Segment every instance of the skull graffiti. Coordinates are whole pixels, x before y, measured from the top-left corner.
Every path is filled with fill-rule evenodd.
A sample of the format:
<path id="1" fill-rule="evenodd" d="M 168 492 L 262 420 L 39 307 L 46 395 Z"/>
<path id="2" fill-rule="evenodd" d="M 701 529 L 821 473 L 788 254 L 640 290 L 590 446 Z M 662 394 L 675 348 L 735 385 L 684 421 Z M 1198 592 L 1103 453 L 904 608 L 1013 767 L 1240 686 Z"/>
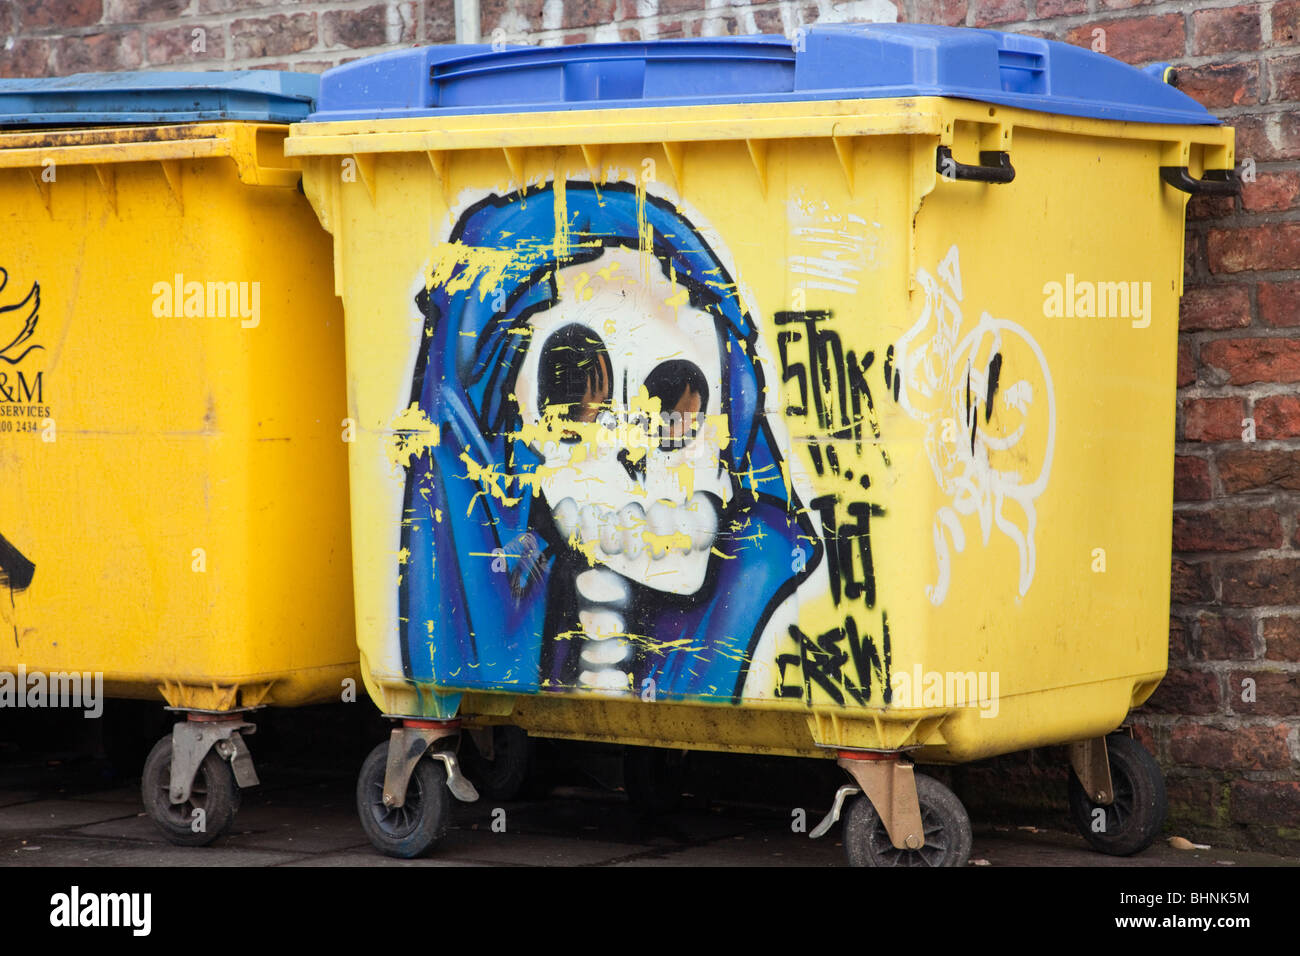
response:
<path id="1" fill-rule="evenodd" d="M 448 685 L 628 695 L 653 687 L 658 698 L 705 697 L 739 700 L 755 647 L 776 610 L 822 560 L 815 530 L 786 477 L 785 458 L 763 408 L 765 389 L 756 322 L 721 256 L 675 204 L 625 183 L 569 181 L 514 194 L 488 196 L 460 213 L 417 300 L 426 323 L 411 398 L 439 433 L 408 469 L 402 539 L 411 572 L 400 579 L 404 666 L 412 679 Z M 800 542 L 812 549 L 807 561 L 792 568 L 790 556 Z M 509 574 L 482 570 L 489 560 Z"/>
<path id="2" fill-rule="evenodd" d="M 561 269 L 557 275 L 558 303 L 532 320 L 532 344 L 524 358 L 516 386 L 523 422 L 536 425 L 534 448 L 545 461 L 538 469 L 538 486 L 563 538 L 586 552 L 597 563 L 647 587 L 676 594 L 695 594 L 703 583 L 721 512 L 733 495 L 720 459 L 723 425 L 709 414 L 722 395 L 720 346 L 713 316 L 687 303 L 668 304 L 684 291 L 655 269 L 640 277 L 636 252 L 611 249 L 593 263 Z"/>

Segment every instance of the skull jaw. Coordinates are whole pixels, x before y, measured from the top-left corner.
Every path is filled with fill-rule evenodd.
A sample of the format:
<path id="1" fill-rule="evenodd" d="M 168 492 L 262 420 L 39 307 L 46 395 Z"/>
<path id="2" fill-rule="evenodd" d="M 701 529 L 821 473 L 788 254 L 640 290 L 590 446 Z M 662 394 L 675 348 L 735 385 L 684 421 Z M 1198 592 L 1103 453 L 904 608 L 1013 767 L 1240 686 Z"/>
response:
<path id="1" fill-rule="evenodd" d="M 625 554 L 607 555 L 597 552 L 596 563 L 607 568 L 636 583 L 653 590 L 676 595 L 691 595 L 699 591 L 703 585 L 707 575 L 711 551 L 671 552 L 658 559 L 653 558 L 649 549 L 633 559 Z"/>
<path id="2" fill-rule="evenodd" d="M 560 538 L 582 563 L 609 569 L 629 583 L 666 594 L 687 596 L 699 593 L 707 578 L 711 556 L 726 510 L 722 497 L 712 492 L 696 491 L 685 502 L 661 499 L 650 504 L 648 512 L 639 499 L 612 494 L 609 487 L 601 487 L 593 495 L 590 481 L 585 486 L 564 485 L 563 490 L 576 490 L 581 497 L 581 504 L 570 496 L 561 497 L 553 507 L 554 498 L 542 492 Z"/>

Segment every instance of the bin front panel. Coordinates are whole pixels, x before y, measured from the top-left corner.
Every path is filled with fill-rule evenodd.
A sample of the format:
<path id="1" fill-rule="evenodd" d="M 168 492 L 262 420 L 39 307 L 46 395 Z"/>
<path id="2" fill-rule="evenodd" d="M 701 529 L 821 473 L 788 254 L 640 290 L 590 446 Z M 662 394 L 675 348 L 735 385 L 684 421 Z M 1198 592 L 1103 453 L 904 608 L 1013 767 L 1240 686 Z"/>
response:
<path id="1" fill-rule="evenodd" d="M 543 116 L 514 117 L 489 134 L 477 118 L 465 118 L 465 138 L 511 136 L 504 148 L 430 148 L 421 125 L 298 127 L 303 137 L 385 141 L 384 152 L 312 159 L 306 190 L 335 237 L 336 270 L 348 317 L 349 400 L 360 430 L 350 451 L 359 638 L 380 706 L 439 713 L 438 690 L 709 703 L 916 718 L 958 711 L 951 749 L 967 755 L 1104 732 L 1120 722 L 1138 690 L 1163 674 L 1166 645 L 1174 362 L 1184 197 L 1158 182 L 1165 151 L 1194 139 L 1193 166 L 1230 157 L 1230 132 L 1144 128 L 996 111 L 1019 174 L 1008 187 L 946 181 L 934 173 L 940 136 L 963 158 L 979 152 L 993 110 L 950 102 L 934 113 L 908 100 L 894 105 L 898 131 L 855 136 L 747 137 L 755 113 L 739 106 L 710 113 L 712 139 L 584 144 L 574 117 L 556 134 Z M 644 128 L 667 129 L 670 111 L 655 111 Z"/>

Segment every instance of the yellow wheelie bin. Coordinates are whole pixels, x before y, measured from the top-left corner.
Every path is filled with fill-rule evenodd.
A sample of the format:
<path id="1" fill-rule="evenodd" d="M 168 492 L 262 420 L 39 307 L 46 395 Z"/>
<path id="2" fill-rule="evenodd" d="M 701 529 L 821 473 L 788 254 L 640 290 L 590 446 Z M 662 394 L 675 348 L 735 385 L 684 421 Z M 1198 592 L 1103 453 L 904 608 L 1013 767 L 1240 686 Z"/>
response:
<path id="1" fill-rule="evenodd" d="M 1043 745 L 1070 744 L 1073 816 L 1098 849 L 1129 854 L 1151 842 L 1164 817 L 1164 785 L 1154 760 L 1118 729 L 1166 672 L 1177 327 L 1185 208 L 1190 193 L 1234 191 L 1233 132 L 1151 71 L 1048 40 L 989 31 L 902 25 L 813 26 L 793 44 L 774 36 L 537 48 L 432 47 L 369 58 L 325 73 L 315 113 L 292 127 L 285 152 L 305 162 L 305 191 L 334 240 L 335 287 L 345 310 L 350 412 L 359 430 L 349 450 L 358 643 L 368 693 L 397 726 L 361 769 L 357 809 L 376 848 L 401 857 L 425 852 L 445 830 L 449 798 L 474 799 L 455 758 L 459 729 L 510 725 L 535 735 L 625 744 L 633 754 L 697 749 L 827 757 L 849 774 L 817 836 L 844 815 L 850 863 L 960 865 L 970 853 L 970 822 L 956 797 L 913 764 L 962 762 Z M 637 763 L 628 784 L 672 771 L 668 757 Z"/>
<path id="2" fill-rule="evenodd" d="M 145 808 L 172 842 L 205 845 L 230 828 L 241 789 L 258 781 L 245 738 L 257 708 L 339 700 L 358 674 L 351 585 L 342 312 L 331 285 L 330 243 L 301 192 L 299 163 L 282 151 L 289 122 L 308 114 L 318 78 L 271 72 L 102 75 L 0 82 L 0 205 L 6 238 L 0 249 L 0 469 L 6 493 L 0 544 L 5 637 L 0 642 L 0 705 L 82 707 L 91 718 L 102 712 L 102 695 L 164 701 L 181 719 L 150 755 L 141 778 Z"/>

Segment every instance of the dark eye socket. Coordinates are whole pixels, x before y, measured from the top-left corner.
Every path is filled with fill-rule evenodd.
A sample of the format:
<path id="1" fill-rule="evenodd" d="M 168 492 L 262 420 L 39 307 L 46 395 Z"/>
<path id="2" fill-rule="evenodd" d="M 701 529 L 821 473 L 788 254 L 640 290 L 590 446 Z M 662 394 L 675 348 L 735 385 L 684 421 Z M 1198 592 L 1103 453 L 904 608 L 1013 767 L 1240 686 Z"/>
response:
<path id="1" fill-rule="evenodd" d="M 544 345 L 540 360 L 538 378 L 538 403 L 542 410 L 552 409 L 564 420 L 589 423 L 594 422 L 601 411 L 610 407 L 613 388 L 611 363 L 604 343 L 594 331 L 582 325 L 569 324 L 554 332 Z M 579 436 L 573 432 L 565 432 L 565 440 L 578 440 Z"/>
<path id="2" fill-rule="evenodd" d="M 647 376 L 644 385 L 650 397 L 659 399 L 661 411 L 657 437 L 660 449 L 665 450 L 683 447 L 695 437 L 708 409 L 709 390 L 705 375 L 694 363 L 684 360 L 670 360 L 659 365 Z"/>

